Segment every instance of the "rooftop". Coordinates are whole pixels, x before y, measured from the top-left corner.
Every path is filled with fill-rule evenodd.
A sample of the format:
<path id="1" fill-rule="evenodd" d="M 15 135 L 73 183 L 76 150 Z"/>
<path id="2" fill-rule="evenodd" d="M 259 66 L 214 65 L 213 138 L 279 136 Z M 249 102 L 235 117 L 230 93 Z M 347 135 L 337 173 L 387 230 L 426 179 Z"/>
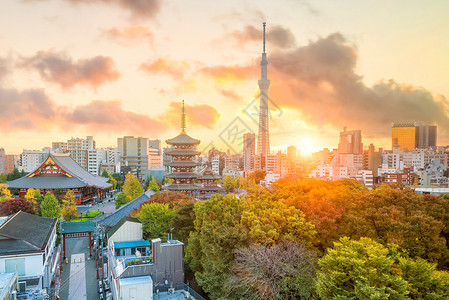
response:
<path id="1" fill-rule="evenodd" d="M 70 157 L 68 153 L 60 154 L 54 153 L 50 153 L 42 164 L 37 168 L 23 177 L 12 181 L 6 182 L 10 188 L 35 188 L 44 189 L 67 188 L 74 188 L 87 186 L 91 186 L 101 188 L 110 188 L 112 184 L 105 182 L 109 179 L 102 177 L 93 175 L 83 168 Z"/>
<path id="2" fill-rule="evenodd" d="M 0 255 L 5 254 L 11 254 L 29 252 L 34 252 L 43 250 L 46 246 L 57 221 L 57 218 L 46 218 L 37 216 L 21 211 L 11 216 L 0 227 Z"/>
<path id="3" fill-rule="evenodd" d="M 0 273 L 0 299 L 5 299 L 7 298 L 3 298 L 6 293 L 9 289 L 14 279 L 17 275 L 17 273 Z"/>
<path id="4" fill-rule="evenodd" d="M 117 249 L 123 248 L 142 247 L 150 247 L 151 245 L 151 243 L 147 240 L 138 240 L 136 241 L 117 242 L 114 243 L 114 247 Z"/>
<path id="5" fill-rule="evenodd" d="M 169 144 L 173 145 L 177 144 L 188 145 L 193 145 L 200 144 L 200 140 L 195 139 L 183 132 L 174 138 L 166 140 L 166 143 Z"/>

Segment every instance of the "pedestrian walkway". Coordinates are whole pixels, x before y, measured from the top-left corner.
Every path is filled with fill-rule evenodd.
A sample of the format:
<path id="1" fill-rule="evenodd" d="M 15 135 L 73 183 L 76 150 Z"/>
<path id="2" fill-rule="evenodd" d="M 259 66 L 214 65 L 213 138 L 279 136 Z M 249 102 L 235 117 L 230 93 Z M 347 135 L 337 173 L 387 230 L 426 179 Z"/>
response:
<path id="1" fill-rule="evenodd" d="M 67 257 L 69 258 L 68 263 L 63 262 L 63 271 L 61 280 L 60 297 L 61 300 L 75 299 L 78 300 L 91 299 L 96 300 L 98 297 L 95 261 L 94 256 L 90 257 L 89 252 L 88 238 L 74 238 L 72 239 L 66 239 L 67 245 Z M 81 261 L 81 257 L 75 256 L 82 254 L 84 258 L 84 270 L 78 273 L 76 270 L 77 268 L 79 272 L 82 269 L 80 265 Z M 81 277 L 80 279 L 81 273 L 84 278 L 84 283 L 80 284 Z M 79 289 L 84 289 L 82 294 Z M 78 290 L 76 290 L 76 286 L 80 286 Z M 77 291 L 73 295 L 73 290 Z"/>
<path id="2" fill-rule="evenodd" d="M 70 273 L 70 279 L 68 299 L 71 300 L 78 300 L 87 299 L 86 292 L 86 280 L 85 257 L 85 253 L 80 253 L 71 255 L 71 259 L 70 264 L 71 262 Z"/>

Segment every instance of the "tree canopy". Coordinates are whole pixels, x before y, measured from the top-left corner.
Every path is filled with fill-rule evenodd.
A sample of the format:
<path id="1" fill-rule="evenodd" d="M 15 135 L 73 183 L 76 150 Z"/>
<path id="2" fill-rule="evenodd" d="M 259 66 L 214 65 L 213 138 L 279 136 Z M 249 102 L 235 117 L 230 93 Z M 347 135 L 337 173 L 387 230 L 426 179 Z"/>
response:
<path id="1" fill-rule="evenodd" d="M 139 181 L 132 173 L 128 173 L 126 176 L 125 181 L 122 188 L 123 193 L 128 196 L 132 201 L 143 193 L 143 189 L 140 182 Z"/>
<path id="2" fill-rule="evenodd" d="M 61 217 L 61 208 L 59 204 L 58 200 L 51 192 L 47 192 L 44 197 L 44 199 L 41 204 L 41 211 L 42 217 L 57 218 Z"/>

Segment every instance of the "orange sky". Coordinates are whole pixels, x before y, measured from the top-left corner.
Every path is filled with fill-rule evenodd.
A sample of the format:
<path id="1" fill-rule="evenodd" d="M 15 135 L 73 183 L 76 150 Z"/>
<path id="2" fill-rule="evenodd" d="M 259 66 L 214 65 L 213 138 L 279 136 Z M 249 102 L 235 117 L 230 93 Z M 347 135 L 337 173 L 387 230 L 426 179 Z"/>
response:
<path id="1" fill-rule="evenodd" d="M 344 127 L 362 130 L 364 144 L 374 143 L 378 147 L 390 148 L 390 122 L 401 120 L 411 120 L 438 124 L 439 144 L 449 144 L 448 94 L 449 52 L 449 21 L 445 14 L 449 8 L 447 1 L 377 1 L 376 5 L 363 1 L 275 1 L 195 1 L 127 0 L 29 0 L 29 1 L 0 1 L 0 145 L 9 153 L 19 154 L 23 149 L 38 149 L 74 137 L 94 136 L 98 146 L 115 146 L 117 136 L 136 135 L 165 140 L 179 133 L 179 113 L 181 99 L 186 101 L 188 117 L 188 133 L 202 140 L 200 151 L 212 146 L 225 150 L 240 151 L 243 132 L 257 132 L 257 81 L 260 77 L 261 23 L 267 21 L 268 76 L 271 81 L 269 93 L 271 106 L 270 127 L 272 148 L 276 150 L 295 144 L 304 152 L 317 151 L 324 147 L 336 147 L 339 132 Z"/>

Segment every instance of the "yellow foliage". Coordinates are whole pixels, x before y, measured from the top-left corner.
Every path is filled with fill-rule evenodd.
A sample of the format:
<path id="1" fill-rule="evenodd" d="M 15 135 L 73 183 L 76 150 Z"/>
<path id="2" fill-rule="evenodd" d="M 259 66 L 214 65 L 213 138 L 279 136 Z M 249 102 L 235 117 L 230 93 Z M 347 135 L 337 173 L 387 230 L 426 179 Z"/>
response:
<path id="1" fill-rule="evenodd" d="M 12 198 L 12 196 L 7 184 L 0 184 L 0 201 L 8 200 Z"/>

